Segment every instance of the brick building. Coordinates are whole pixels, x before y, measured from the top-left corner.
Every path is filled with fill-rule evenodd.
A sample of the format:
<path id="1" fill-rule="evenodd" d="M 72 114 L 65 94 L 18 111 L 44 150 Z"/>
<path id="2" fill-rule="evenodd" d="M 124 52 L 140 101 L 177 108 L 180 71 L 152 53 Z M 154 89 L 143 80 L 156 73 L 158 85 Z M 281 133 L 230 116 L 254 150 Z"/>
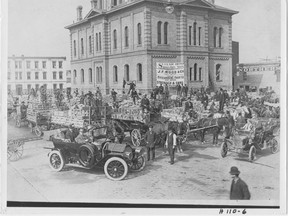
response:
<path id="1" fill-rule="evenodd" d="M 8 91 L 10 90 L 14 94 L 18 95 L 25 94 L 29 93 L 32 88 L 37 89 L 44 85 L 45 88 L 49 90 L 56 89 L 66 89 L 66 57 L 27 57 L 23 56 L 18 57 L 14 56 L 8 58 Z"/>
<path id="2" fill-rule="evenodd" d="M 189 1 L 179 0 L 175 3 L 173 12 L 166 11 L 164 1 L 160 0 L 91 0 L 91 11 L 82 19 L 82 6 L 77 7 L 77 22 L 66 27 L 70 32 L 71 56 L 72 88 L 78 88 L 84 90 L 93 90 L 97 85 L 108 93 L 112 88 L 122 89 L 123 78 L 127 81 L 135 81 L 138 90 L 148 90 L 156 87 L 156 63 L 184 63 L 184 83 L 195 88 L 205 87 L 210 85 L 216 89 L 220 87 L 232 89 L 232 16 L 238 12 L 215 5 L 213 1 L 197 0 Z"/>

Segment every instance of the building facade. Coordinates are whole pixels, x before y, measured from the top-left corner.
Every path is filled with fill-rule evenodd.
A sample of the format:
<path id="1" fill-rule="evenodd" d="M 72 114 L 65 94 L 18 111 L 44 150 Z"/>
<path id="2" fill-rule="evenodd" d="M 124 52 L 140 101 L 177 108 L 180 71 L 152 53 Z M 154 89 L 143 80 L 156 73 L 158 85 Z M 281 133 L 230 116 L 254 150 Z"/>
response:
<path id="1" fill-rule="evenodd" d="M 234 79 L 235 85 L 235 89 L 239 88 L 243 88 L 248 91 L 250 90 L 257 91 L 262 88 L 266 88 L 271 89 L 275 91 L 275 93 L 280 94 L 280 62 L 267 62 L 265 63 L 256 63 L 238 64 L 237 66 L 237 70 L 236 75 Z"/>
<path id="2" fill-rule="evenodd" d="M 36 90 L 43 86 L 48 90 L 57 89 L 66 89 L 66 85 L 67 81 L 66 76 L 66 57 L 27 57 L 23 56 L 18 57 L 14 56 L 8 58 L 8 91 L 12 91 L 14 94 L 18 95 L 25 94 L 29 93 L 32 88 Z"/>
<path id="3" fill-rule="evenodd" d="M 93 90 L 97 86 L 108 93 L 112 89 L 122 89 L 123 80 L 136 82 L 137 89 L 145 91 L 153 88 L 157 85 L 156 67 L 157 63 L 184 63 L 184 83 L 190 87 L 197 88 L 211 86 L 215 89 L 222 87 L 228 89 L 232 89 L 232 16 L 238 12 L 215 5 L 213 1 L 198 0 L 188 1 L 180 0 L 174 4 L 174 12 L 168 13 L 165 9 L 164 1 L 160 0 L 91 0 L 91 11 L 82 19 L 82 6 L 77 7 L 77 22 L 66 27 L 70 32 L 71 58 L 72 87 L 84 90 Z"/>

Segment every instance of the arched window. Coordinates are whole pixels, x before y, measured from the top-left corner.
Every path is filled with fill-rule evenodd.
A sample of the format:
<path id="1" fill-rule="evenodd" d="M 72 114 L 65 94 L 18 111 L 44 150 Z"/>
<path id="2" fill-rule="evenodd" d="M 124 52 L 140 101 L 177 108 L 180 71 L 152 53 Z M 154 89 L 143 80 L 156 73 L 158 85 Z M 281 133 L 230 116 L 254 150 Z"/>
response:
<path id="1" fill-rule="evenodd" d="M 142 34 L 141 23 L 138 23 L 137 26 L 137 34 L 138 38 L 137 36 L 138 40 L 138 43 L 139 45 L 142 44 Z"/>
<path id="2" fill-rule="evenodd" d="M 117 6 L 117 0 L 112 0 L 113 6 Z"/>
<path id="3" fill-rule="evenodd" d="M 101 33 L 99 33 L 99 48 L 100 52 L 102 48 L 101 41 Z"/>
<path id="4" fill-rule="evenodd" d="M 221 64 L 217 64 L 216 67 L 216 81 L 221 81 Z"/>
<path id="5" fill-rule="evenodd" d="M 124 74 L 125 72 L 124 76 L 126 81 L 130 81 L 129 77 L 130 79 L 129 74 L 129 65 L 126 64 L 124 67 Z"/>
<path id="6" fill-rule="evenodd" d="M 142 64 L 138 63 L 140 64 L 137 64 L 137 77 L 139 82 L 142 82 Z"/>
<path id="7" fill-rule="evenodd" d="M 193 24 L 193 43 L 196 47 L 196 43 L 197 35 L 196 37 L 197 28 L 197 24 L 195 21 Z"/>
<path id="8" fill-rule="evenodd" d="M 99 74 L 99 67 L 96 67 L 96 81 L 98 84 L 100 79 L 98 78 L 100 77 Z"/>
<path id="9" fill-rule="evenodd" d="M 194 66 L 194 81 L 197 81 L 197 63 L 195 63 Z"/>
<path id="10" fill-rule="evenodd" d="M 89 83 L 92 83 L 93 79 L 92 69 L 90 67 L 89 69 Z"/>
<path id="11" fill-rule="evenodd" d="M 102 67 L 99 67 L 99 79 L 100 77 L 99 82 L 102 83 Z"/>
<path id="12" fill-rule="evenodd" d="M 81 40 L 81 54 L 84 55 L 84 42 L 82 37 Z"/>
<path id="13" fill-rule="evenodd" d="M 96 33 L 96 51 L 100 50 L 99 49 L 98 40 L 98 33 Z"/>
<path id="14" fill-rule="evenodd" d="M 117 49 L 117 31 L 115 30 L 114 29 L 113 34 L 114 48 L 115 49 Z"/>
<path id="15" fill-rule="evenodd" d="M 92 39 L 90 35 L 89 37 L 89 54 L 93 53 L 92 52 Z"/>
<path id="16" fill-rule="evenodd" d="M 73 72 L 73 76 L 74 84 L 78 83 L 77 82 L 77 71 L 75 69 Z"/>
<path id="17" fill-rule="evenodd" d="M 158 44 L 161 44 L 161 29 L 162 23 L 160 20 L 157 24 L 157 40 Z"/>
<path id="18" fill-rule="evenodd" d="M 214 27 L 213 36 L 214 43 L 214 47 L 217 47 L 217 35 L 218 31 L 217 27 Z"/>
<path id="19" fill-rule="evenodd" d="M 222 47 L 222 40 L 223 28 L 219 28 L 219 47 Z"/>
<path id="20" fill-rule="evenodd" d="M 118 82 L 118 70 L 117 66 L 113 66 L 113 82 Z"/>
<path id="21" fill-rule="evenodd" d="M 74 56 L 76 57 L 77 52 L 76 49 L 76 40 L 73 41 L 74 49 Z"/>
<path id="22" fill-rule="evenodd" d="M 84 69 L 81 69 L 81 83 L 84 83 L 85 80 L 84 75 Z"/>
<path id="23" fill-rule="evenodd" d="M 164 25 L 164 44 L 168 44 L 168 22 L 165 22 Z"/>
<path id="24" fill-rule="evenodd" d="M 189 45 L 192 45 L 192 26 L 189 26 Z"/>
<path id="25" fill-rule="evenodd" d="M 129 45 L 129 31 L 127 25 L 124 30 L 124 35 L 125 33 L 124 37 L 125 35 L 125 47 L 128 47 Z"/>
<path id="26" fill-rule="evenodd" d="M 199 27 L 198 30 L 198 45 L 201 46 L 201 27 Z"/>
<path id="27" fill-rule="evenodd" d="M 199 81 L 202 81 L 202 68 L 199 68 Z"/>

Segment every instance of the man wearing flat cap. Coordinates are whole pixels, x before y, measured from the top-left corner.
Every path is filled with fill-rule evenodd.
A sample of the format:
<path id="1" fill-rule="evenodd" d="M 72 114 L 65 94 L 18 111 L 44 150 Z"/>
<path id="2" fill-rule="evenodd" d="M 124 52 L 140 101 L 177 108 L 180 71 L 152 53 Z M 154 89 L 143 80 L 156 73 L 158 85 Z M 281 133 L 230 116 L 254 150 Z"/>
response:
<path id="1" fill-rule="evenodd" d="M 251 195 L 250 194 L 247 184 L 241 179 L 239 177 L 240 172 L 236 166 L 231 167 L 229 174 L 230 173 L 231 175 L 233 180 L 232 181 L 230 192 L 230 200 L 250 200 Z"/>

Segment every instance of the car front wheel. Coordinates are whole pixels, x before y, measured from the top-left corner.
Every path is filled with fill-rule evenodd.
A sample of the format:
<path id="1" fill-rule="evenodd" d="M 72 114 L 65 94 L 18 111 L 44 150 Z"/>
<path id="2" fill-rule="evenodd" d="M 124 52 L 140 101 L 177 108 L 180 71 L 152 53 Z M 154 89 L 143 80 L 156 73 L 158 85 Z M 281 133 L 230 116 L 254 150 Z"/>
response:
<path id="1" fill-rule="evenodd" d="M 65 161 L 62 155 L 59 151 L 55 150 L 51 151 L 53 152 L 50 152 L 49 157 L 49 165 L 51 168 L 53 170 L 57 172 L 61 171 L 65 165 Z"/>
<path id="2" fill-rule="evenodd" d="M 135 171 L 137 172 L 143 170 L 143 167 L 144 169 L 146 163 L 145 161 L 145 157 L 141 155 L 142 156 L 138 156 L 137 158 L 132 159 L 131 171 Z"/>
<path id="3" fill-rule="evenodd" d="M 113 157 L 109 159 L 108 159 L 105 164 L 104 166 L 104 170 L 106 177 L 112 180 L 117 181 L 121 180 L 125 178 L 128 172 L 128 168 L 127 163 L 121 158 L 117 157 Z"/>

